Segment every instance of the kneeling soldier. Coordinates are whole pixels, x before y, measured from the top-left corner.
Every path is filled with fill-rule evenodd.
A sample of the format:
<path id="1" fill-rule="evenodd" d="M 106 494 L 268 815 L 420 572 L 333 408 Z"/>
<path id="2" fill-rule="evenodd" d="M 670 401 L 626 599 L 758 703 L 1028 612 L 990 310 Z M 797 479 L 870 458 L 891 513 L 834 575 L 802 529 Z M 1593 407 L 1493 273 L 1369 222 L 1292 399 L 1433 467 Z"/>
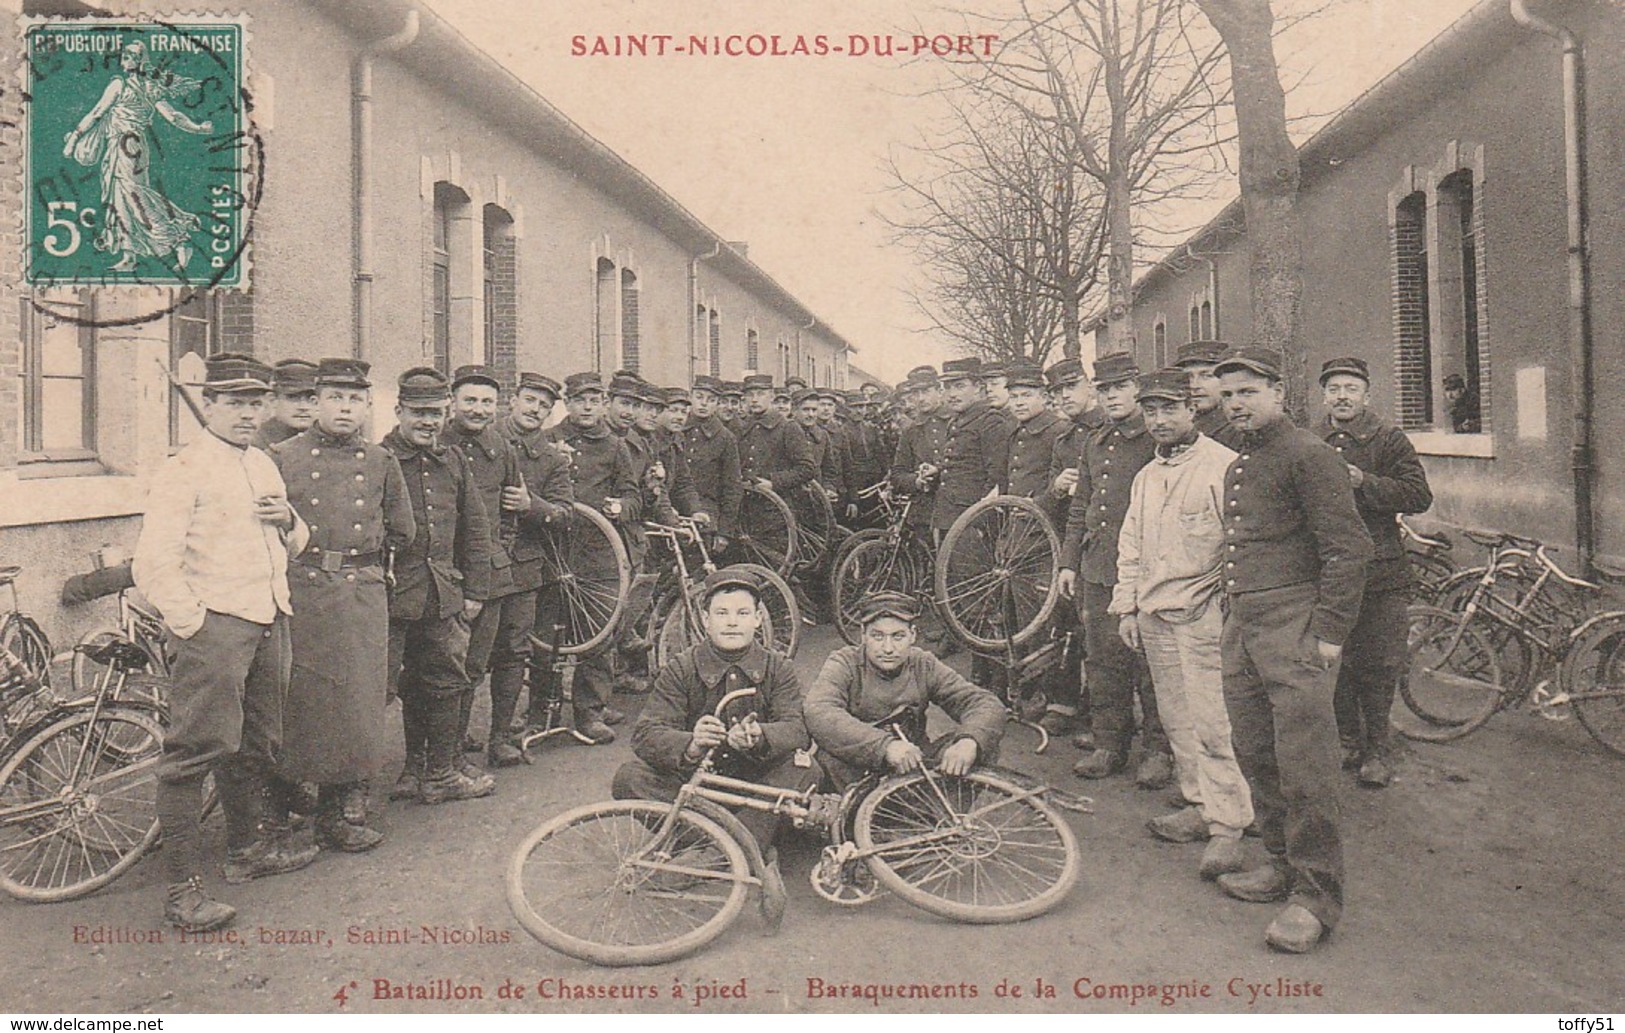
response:
<path id="1" fill-rule="evenodd" d="M 480 611 L 492 570 L 490 525 L 473 473 L 461 452 L 439 441 L 446 424 L 451 392 L 446 376 L 429 367 L 406 370 L 398 382 L 397 425 L 381 443 L 400 463 L 417 528 L 415 538 L 393 558 L 387 666 L 393 691 L 401 698 L 407 764 L 390 797 L 436 803 L 486 796 L 495 791 L 494 779 L 482 772 L 464 773 L 460 762 L 463 731 L 461 704 L 467 689 L 465 665 L 470 639 L 468 620 Z"/>
<path id="2" fill-rule="evenodd" d="M 823 753 L 823 763 L 837 792 L 871 771 L 888 769 L 900 773 L 917 770 L 930 755 L 947 775 L 966 775 L 974 765 L 994 761 L 1003 733 L 1007 710 L 995 694 L 968 681 L 929 652 L 915 646 L 918 602 L 899 593 L 881 592 L 867 598 L 860 616 L 863 628 L 862 644 L 837 649 L 826 661 L 803 706 L 807 727 Z M 924 748 L 926 708 L 934 702 L 959 724 L 959 729 Z M 908 711 L 901 721 L 906 739 L 875 724 L 900 710 Z"/>
<path id="3" fill-rule="evenodd" d="M 656 675 L 648 700 L 631 736 L 635 756 L 614 774 L 612 793 L 616 799 L 672 800 L 710 750 L 717 774 L 800 792 L 817 784 L 822 772 L 805 752 L 810 740 L 802 716 L 802 689 L 789 659 L 765 648 L 755 638 L 762 619 L 760 582 L 750 572 L 727 566 L 707 577 L 701 594 L 701 619 L 707 639 L 678 656 Z M 773 867 L 773 842 L 783 819 L 776 815 L 744 807 L 736 814 L 751 833 Z M 725 694 L 754 687 L 757 695 L 732 702 L 725 722 L 713 713 Z"/>

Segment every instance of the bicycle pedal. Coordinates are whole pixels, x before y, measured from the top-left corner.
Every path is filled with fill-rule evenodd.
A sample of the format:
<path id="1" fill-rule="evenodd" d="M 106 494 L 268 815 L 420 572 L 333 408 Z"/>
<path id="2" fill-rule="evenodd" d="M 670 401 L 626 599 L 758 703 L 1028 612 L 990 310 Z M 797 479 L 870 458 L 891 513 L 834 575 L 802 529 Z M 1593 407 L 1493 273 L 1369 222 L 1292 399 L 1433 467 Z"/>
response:
<path id="1" fill-rule="evenodd" d="M 1549 690 L 1550 680 L 1543 680 L 1534 687 L 1528 697 L 1536 712 L 1544 719 L 1555 722 L 1566 722 L 1572 714 L 1567 709 L 1570 702 L 1570 695 L 1562 690 L 1554 694 Z"/>

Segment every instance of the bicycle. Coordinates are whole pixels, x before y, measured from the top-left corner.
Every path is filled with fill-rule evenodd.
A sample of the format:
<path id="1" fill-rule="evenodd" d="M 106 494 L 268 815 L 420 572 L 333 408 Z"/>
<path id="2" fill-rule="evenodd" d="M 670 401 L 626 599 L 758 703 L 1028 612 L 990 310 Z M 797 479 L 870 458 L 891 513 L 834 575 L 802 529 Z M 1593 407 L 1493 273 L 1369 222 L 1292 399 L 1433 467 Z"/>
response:
<path id="1" fill-rule="evenodd" d="M 13 686 L 0 723 L 0 889 L 24 901 L 50 902 L 74 899 L 106 886 L 136 864 L 159 838 L 154 782 L 163 742 L 162 713 L 150 704 L 121 698 L 126 680 L 148 668 L 148 652 L 131 641 L 119 639 L 79 648 L 92 652 L 103 672 L 90 699 L 63 702 L 30 673 Z M 22 664 L 9 651 L 0 655 L 0 664 Z"/>
<path id="2" fill-rule="evenodd" d="M 1436 601 L 1442 588 L 1457 572 L 1457 567 L 1449 556 L 1454 544 L 1443 536 L 1429 536 L 1415 530 L 1401 515 L 1398 522 L 1418 596 L 1431 601 Z"/>
<path id="3" fill-rule="evenodd" d="M 171 673 L 173 658 L 166 629 L 160 615 L 131 599 L 134 583 L 130 563 L 70 578 L 64 589 L 64 599 L 85 602 L 117 593 L 117 619 L 114 626 L 94 629 L 80 638 L 79 646 L 93 646 L 118 638 L 132 642 L 147 653 L 150 670 L 164 678 Z M 75 649 L 70 669 L 71 683 L 76 694 L 84 694 L 99 681 L 105 669 L 92 660 L 90 649 Z"/>
<path id="4" fill-rule="evenodd" d="M 1398 685 L 1401 700 L 1422 723 L 1396 722 L 1402 734 L 1419 741 L 1440 742 L 1461 738 L 1483 726 L 1496 712 L 1529 702 L 1543 718 L 1566 720 L 1569 706 L 1594 738 L 1613 752 L 1625 754 L 1624 720 L 1613 720 L 1625 707 L 1625 692 L 1612 673 L 1621 658 L 1616 657 L 1625 627 L 1625 612 L 1597 610 L 1605 585 L 1570 575 L 1549 557 L 1545 545 L 1509 534 L 1467 534 L 1490 548 L 1489 559 L 1456 609 L 1413 605 L 1410 610 L 1409 673 Z M 1531 683 L 1537 669 L 1559 671 L 1559 692 L 1552 692 L 1550 678 Z M 1622 584 L 1625 574 L 1602 572 L 1603 580 Z M 1598 676 L 1610 679 L 1608 686 L 1595 687 Z M 1591 689 L 1578 688 L 1584 678 L 1593 680 Z M 1590 668 L 1577 658 L 1589 654 Z"/>
<path id="5" fill-rule="evenodd" d="M 651 541 L 665 542 L 674 561 L 657 583 L 648 632 L 650 671 L 658 671 L 677 655 L 704 638 L 700 616 L 699 594 L 705 577 L 717 569 L 698 523 L 682 517 L 675 526 L 646 522 L 645 531 Z M 779 573 L 760 564 L 745 563 L 735 565 L 756 575 L 762 585 L 764 623 L 757 636 L 763 644 L 792 658 L 797 653 L 801 637 L 801 612 L 793 590 Z M 698 567 L 691 567 L 684 546 L 698 552 Z"/>
<path id="6" fill-rule="evenodd" d="M 510 859 L 505 878 L 506 898 L 518 922 L 544 945 L 573 957 L 606 966 L 653 965 L 691 954 L 721 935 L 738 916 L 752 887 L 762 890 L 759 905 L 771 930 L 783 916 L 783 899 L 768 890 L 760 847 L 727 807 L 741 807 L 787 816 L 793 824 L 827 830 L 831 842 L 810 875 L 815 891 L 832 903 L 848 906 L 868 903 L 884 889 L 935 915 L 973 924 L 1029 920 L 1058 906 L 1078 880 L 1081 864 L 1074 834 L 1055 806 L 1087 810 L 1088 800 L 1066 796 L 1011 772 L 985 768 L 957 778 L 924 769 L 907 775 L 871 776 L 840 794 L 791 791 L 716 774 L 710 750 L 672 803 L 631 800 L 606 801 L 574 808 L 543 823 L 526 837 Z M 750 687 L 725 695 L 713 712 L 720 719 L 734 702 L 756 695 Z"/>
<path id="7" fill-rule="evenodd" d="M 834 622 L 842 639 L 851 646 L 859 643 L 862 631 L 858 616 L 864 599 L 877 592 L 892 591 L 919 598 L 923 609 L 932 607 L 930 586 L 932 567 L 929 546 L 908 522 L 913 503 L 911 498 L 905 498 L 899 506 L 887 505 L 891 516 L 884 530 L 859 532 L 854 542 L 841 554 L 832 579 Z"/>
<path id="8" fill-rule="evenodd" d="M 0 619 L 0 647 L 10 651 L 38 678 L 43 686 L 49 688 L 51 680 L 51 662 L 53 655 L 51 643 L 37 621 L 21 610 L 17 593 L 16 580 L 23 570 L 21 566 L 0 566 L 0 586 L 10 590 L 11 607 Z"/>

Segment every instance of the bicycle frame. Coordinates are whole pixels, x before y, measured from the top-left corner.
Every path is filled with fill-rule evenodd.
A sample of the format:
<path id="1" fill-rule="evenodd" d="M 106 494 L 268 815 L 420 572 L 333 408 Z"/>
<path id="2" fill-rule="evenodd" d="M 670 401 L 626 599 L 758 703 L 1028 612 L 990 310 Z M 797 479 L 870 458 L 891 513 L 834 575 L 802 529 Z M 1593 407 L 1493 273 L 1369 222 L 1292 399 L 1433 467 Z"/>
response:
<path id="1" fill-rule="evenodd" d="M 1474 615 L 1481 615 L 1501 625 L 1548 658 L 1561 657 L 1572 637 L 1573 630 L 1544 619 L 1535 610 L 1550 583 L 1558 581 L 1591 594 L 1601 593 L 1601 586 L 1566 574 L 1549 558 L 1543 545 L 1537 545 L 1533 552 L 1519 547 L 1499 547 L 1492 550 L 1483 575 L 1463 608 L 1461 627 L 1465 627 Z M 1528 589 L 1511 599 L 1498 595 L 1494 590 L 1506 559 L 1521 561 L 1532 560 L 1538 562 L 1538 573 Z"/>

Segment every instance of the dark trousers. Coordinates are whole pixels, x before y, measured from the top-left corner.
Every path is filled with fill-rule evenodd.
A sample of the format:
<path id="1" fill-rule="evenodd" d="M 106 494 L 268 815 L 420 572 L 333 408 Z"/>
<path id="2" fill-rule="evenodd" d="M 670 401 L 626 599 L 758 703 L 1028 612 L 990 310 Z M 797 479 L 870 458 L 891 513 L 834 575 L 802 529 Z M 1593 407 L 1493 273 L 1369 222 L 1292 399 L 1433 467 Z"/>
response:
<path id="1" fill-rule="evenodd" d="M 679 790 L 688 780 L 689 774 L 657 770 L 640 759 L 634 757 L 616 770 L 612 783 L 612 796 L 616 799 L 636 799 L 666 802 L 674 801 Z M 800 792 L 818 784 L 823 774 L 815 758 L 809 767 L 796 767 L 791 757 L 776 766 L 762 771 L 728 771 L 723 774 L 761 784 Z M 764 852 L 771 846 L 785 818 L 762 811 L 743 807 L 730 809 L 755 839 Z"/>
<path id="2" fill-rule="evenodd" d="M 1050 710 L 1075 717 L 1080 727 L 1088 727 L 1089 711 L 1087 696 L 1083 691 L 1085 647 L 1084 638 L 1085 632 L 1073 601 L 1063 596 L 1058 600 L 1052 621 L 1061 654 L 1044 679 L 1044 693 Z"/>
<path id="3" fill-rule="evenodd" d="M 401 698 L 403 726 L 409 765 L 414 754 L 421 756 L 427 747 L 430 716 L 439 700 L 460 700 L 469 688 L 464 665 L 469 643 L 469 629 L 459 616 L 443 618 L 428 616 L 416 621 L 391 621 L 389 627 L 388 660 L 392 692 Z"/>
<path id="4" fill-rule="evenodd" d="M 474 696 L 480 679 L 489 671 L 490 727 L 487 747 L 494 747 L 506 739 L 525 681 L 525 671 L 532 653 L 530 635 L 536 624 L 537 592 L 519 592 L 488 600 L 471 625 L 466 666 L 469 686 L 461 701 L 460 720 L 461 734 L 467 734 Z"/>
<path id="5" fill-rule="evenodd" d="M 157 809 L 165 834 L 165 864 L 168 881 L 177 883 L 199 872 L 197 845 L 203 778 L 213 771 L 219 786 L 230 848 L 244 848 L 259 838 L 264 789 L 282 741 L 282 713 L 291 671 L 291 642 L 287 617 L 279 614 L 269 626 L 210 611 L 199 631 L 186 640 L 174 636 L 175 660 L 169 682 L 169 720 L 158 772 Z"/>
<path id="6" fill-rule="evenodd" d="M 1167 753 L 1171 750 L 1158 718 L 1152 684 L 1143 656 L 1128 648 L 1118 635 L 1119 617 L 1106 613 L 1112 597 L 1112 587 L 1080 580 L 1087 658 L 1085 662 L 1085 679 L 1091 727 L 1097 747 L 1126 754 L 1135 730 L 1134 702 L 1138 696 L 1143 720 L 1143 743 L 1148 751 Z"/>
<path id="7" fill-rule="evenodd" d="M 1309 625 L 1317 594 L 1312 582 L 1231 596 L 1222 635 L 1223 686 L 1237 760 L 1248 783 L 1265 846 L 1274 863 L 1290 871 L 1292 900 L 1310 910 L 1329 929 L 1337 924 L 1343 905 L 1344 862 L 1339 827 L 1339 761 L 1332 701 L 1338 666 L 1321 661 Z"/>
<path id="8" fill-rule="evenodd" d="M 1392 589 L 1366 590 L 1355 625 L 1346 641 L 1334 697 L 1334 707 L 1339 738 L 1346 747 L 1359 750 L 1363 758 L 1383 748 L 1388 740 L 1390 717 L 1397 681 L 1406 672 L 1407 660 L 1409 585 Z"/>

